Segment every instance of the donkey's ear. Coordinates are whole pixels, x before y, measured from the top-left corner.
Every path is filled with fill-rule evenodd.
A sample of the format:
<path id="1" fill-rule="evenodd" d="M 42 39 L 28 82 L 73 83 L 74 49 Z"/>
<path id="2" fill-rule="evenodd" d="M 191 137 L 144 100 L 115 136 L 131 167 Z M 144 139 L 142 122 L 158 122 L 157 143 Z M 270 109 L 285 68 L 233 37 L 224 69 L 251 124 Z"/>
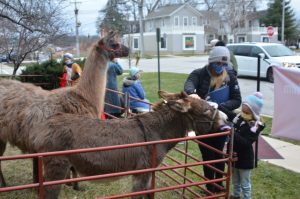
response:
<path id="1" fill-rule="evenodd" d="M 175 110 L 181 112 L 188 112 L 191 108 L 191 102 L 188 100 L 184 99 L 181 99 L 177 100 L 173 103 L 170 104 L 170 107 Z"/>
<path id="2" fill-rule="evenodd" d="M 169 93 L 165 91 L 159 90 L 158 93 L 159 97 L 163 99 L 168 100 L 171 96 L 175 95 L 173 93 Z"/>
<path id="3" fill-rule="evenodd" d="M 176 100 L 184 98 L 182 94 L 183 93 L 169 93 L 165 91 L 158 91 L 158 93 L 159 97 L 163 99 L 168 101 L 171 100 Z"/>
<path id="4" fill-rule="evenodd" d="M 188 94 L 186 92 L 182 91 L 181 93 L 181 97 L 184 98 L 188 97 Z"/>

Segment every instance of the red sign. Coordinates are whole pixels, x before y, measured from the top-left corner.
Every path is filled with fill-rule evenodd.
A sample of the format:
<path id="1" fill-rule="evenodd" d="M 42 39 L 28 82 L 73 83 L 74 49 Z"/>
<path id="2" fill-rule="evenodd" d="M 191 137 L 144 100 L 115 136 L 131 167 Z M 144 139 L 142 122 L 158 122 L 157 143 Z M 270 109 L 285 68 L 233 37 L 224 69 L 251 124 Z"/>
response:
<path id="1" fill-rule="evenodd" d="M 272 37 L 274 33 L 274 30 L 272 26 L 268 26 L 270 27 L 267 27 L 267 35 L 270 37 Z"/>

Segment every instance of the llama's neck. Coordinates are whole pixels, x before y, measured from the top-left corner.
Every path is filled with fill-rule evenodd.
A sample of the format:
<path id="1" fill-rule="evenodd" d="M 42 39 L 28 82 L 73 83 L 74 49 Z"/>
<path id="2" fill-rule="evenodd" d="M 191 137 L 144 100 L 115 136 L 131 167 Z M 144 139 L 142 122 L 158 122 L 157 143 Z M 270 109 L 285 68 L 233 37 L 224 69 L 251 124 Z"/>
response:
<path id="1" fill-rule="evenodd" d="M 78 84 L 76 89 L 88 102 L 93 104 L 97 110 L 98 116 L 99 118 L 102 111 L 103 111 L 104 103 L 104 98 L 106 85 L 107 67 L 108 60 L 107 59 L 104 55 L 98 52 L 97 51 L 95 45 L 91 50 L 86 60 L 85 65 L 82 76 Z"/>

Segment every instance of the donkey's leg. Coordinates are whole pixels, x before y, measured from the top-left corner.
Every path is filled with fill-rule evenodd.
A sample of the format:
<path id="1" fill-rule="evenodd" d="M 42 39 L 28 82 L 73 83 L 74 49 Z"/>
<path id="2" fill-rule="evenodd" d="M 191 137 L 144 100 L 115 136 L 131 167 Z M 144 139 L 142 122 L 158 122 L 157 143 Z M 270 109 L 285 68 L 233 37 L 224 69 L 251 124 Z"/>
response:
<path id="1" fill-rule="evenodd" d="M 1 164 L 1 160 L 0 162 L 0 187 L 5 187 L 6 185 L 6 184 L 3 174 Z M 0 140 L 0 156 L 3 156 L 4 153 L 6 148 L 6 142 L 2 140 Z"/>
<path id="2" fill-rule="evenodd" d="M 33 158 L 32 161 L 32 167 L 33 171 L 32 169 L 33 177 L 33 183 L 38 183 L 39 180 L 38 175 L 38 158 Z"/>
<path id="3" fill-rule="evenodd" d="M 133 183 L 132 192 L 143 191 L 143 190 L 147 190 L 151 189 L 151 173 L 145 173 L 147 174 L 142 174 L 133 176 Z M 144 197 L 142 196 L 133 196 L 132 199 L 141 199 Z M 151 194 L 148 194 L 143 196 L 148 199 L 152 198 L 151 197 Z"/>
<path id="4" fill-rule="evenodd" d="M 70 166 L 68 161 L 63 157 L 52 157 L 54 158 L 49 158 L 45 159 L 44 164 L 45 169 L 44 170 L 44 175 L 45 181 L 49 181 L 60 180 L 65 179 L 66 173 L 69 170 Z M 59 194 L 61 189 L 61 185 L 52 185 L 54 186 L 49 186 L 45 187 L 45 199 L 58 199 Z"/>
<path id="5" fill-rule="evenodd" d="M 70 171 L 71 173 L 72 171 L 72 178 L 77 178 L 78 177 L 78 173 L 77 172 L 73 166 L 71 166 Z M 79 182 L 73 182 L 73 189 L 77 191 L 83 190 L 83 189 L 79 187 Z"/>
<path id="6" fill-rule="evenodd" d="M 77 178 L 78 176 L 77 172 L 73 166 L 71 166 L 66 175 L 66 179 Z M 67 186 L 72 186 L 74 190 L 79 191 L 83 190 L 81 188 L 80 190 L 79 184 L 78 182 L 74 182 L 72 183 L 66 183 Z"/>

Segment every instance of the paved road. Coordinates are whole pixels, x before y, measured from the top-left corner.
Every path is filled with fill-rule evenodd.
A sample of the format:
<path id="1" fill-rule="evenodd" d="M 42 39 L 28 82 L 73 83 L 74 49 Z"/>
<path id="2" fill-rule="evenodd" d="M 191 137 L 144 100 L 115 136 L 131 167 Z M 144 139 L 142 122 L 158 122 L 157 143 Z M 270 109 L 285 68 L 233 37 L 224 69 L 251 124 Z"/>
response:
<path id="1" fill-rule="evenodd" d="M 208 56 L 200 56 L 196 57 L 194 56 L 192 57 L 173 57 L 161 58 L 160 63 L 160 70 L 163 72 L 168 72 L 181 73 L 188 74 L 195 69 L 202 67 L 207 63 Z M 273 115 L 274 111 L 274 87 L 273 83 L 270 83 L 266 81 L 261 81 L 260 90 L 264 94 L 265 105 L 263 109 L 262 113 L 268 115 Z M 240 77 L 238 79 L 241 90 L 242 97 L 251 94 L 256 91 L 257 85 L 256 80 L 250 78 Z M 157 61 L 156 57 L 152 59 L 141 59 L 138 67 L 145 72 L 158 72 Z M 125 70 L 129 69 L 128 59 L 122 59 L 120 61 L 122 65 Z M 134 60 L 132 65 L 135 63 Z"/>
<path id="2" fill-rule="evenodd" d="M 202 67 L 207 63 L 208 56 L 194 56 L 192 57 L 167 57 L 161 58 L 160 63 L 160 70 L 163 72 L 168 72 L 181 73 L 188 74 L 195 69 Z M 274 109 L 274 88 L 273 84 L 262 80 L 260 88 L 263 95 L 264 93 L 265 104 L 264 108 L 262 112 L 267 115 L 273 115 Z M 256 80 L 251 79 L 247 78 L 242 78 L 238 78 L 241 90 L 242 96 L 243 97 L 247 95 L 252 94 L 256 89 Z M 141 59 L 138 67 L 145 72 L 158 72 L 157 62 L 157 58 L 151 59 Z M 12 68 L 0 63 L 0 73 L 5 74 L 12 74 Z M 122 59 L 120 61 L 124 69 L 127 70 L 129 69 L 128 59 Z M 18 70 L 18 74 L 19 74 L 21 70 Z"/>

